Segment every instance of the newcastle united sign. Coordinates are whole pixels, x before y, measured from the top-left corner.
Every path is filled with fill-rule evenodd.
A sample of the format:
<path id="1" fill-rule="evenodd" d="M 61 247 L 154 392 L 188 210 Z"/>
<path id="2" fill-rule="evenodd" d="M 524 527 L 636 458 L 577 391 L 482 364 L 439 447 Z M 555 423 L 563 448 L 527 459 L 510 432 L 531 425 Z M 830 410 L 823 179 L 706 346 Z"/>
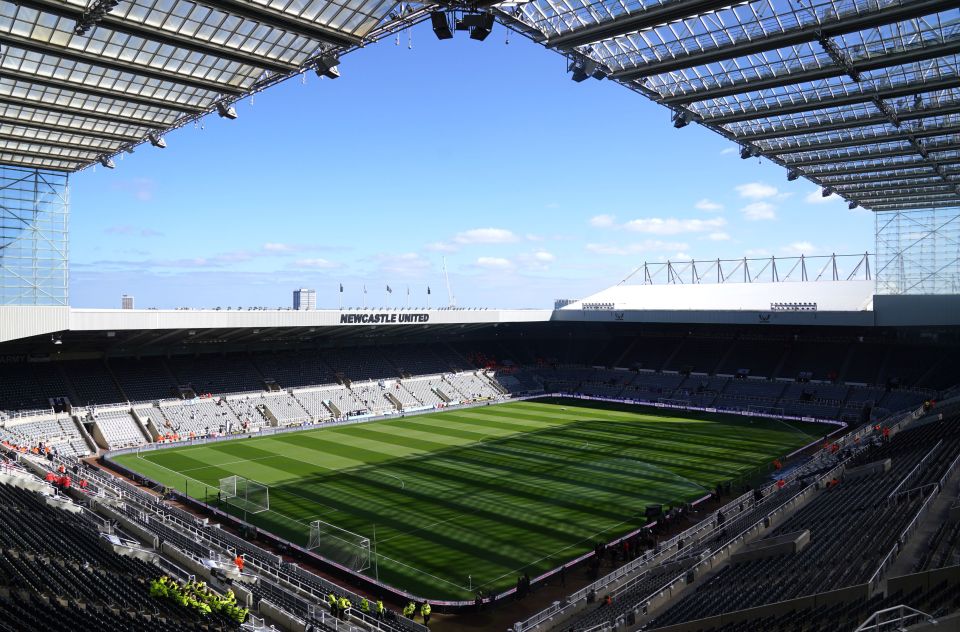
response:
<path id="1" fill-rule="evenodd" d="M 377 312 L 373 313 L 349 313 L 340 315 L 340 324 L 402 324 L 425 323 L 429 322 L 429 314 L 423 313 L 408 313 L 398 312 L 392 313 Z"/>

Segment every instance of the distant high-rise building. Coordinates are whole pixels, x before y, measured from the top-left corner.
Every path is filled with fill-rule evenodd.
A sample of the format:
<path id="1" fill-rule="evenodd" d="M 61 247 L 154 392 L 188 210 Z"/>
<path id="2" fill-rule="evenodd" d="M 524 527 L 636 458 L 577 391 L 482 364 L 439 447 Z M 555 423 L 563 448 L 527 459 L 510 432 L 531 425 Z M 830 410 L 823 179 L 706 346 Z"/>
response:
<path id="1" fill-rule="evenodd" d="M 121 308 L 125 310 L 130 310 L 134 309 L 134 297 L 129 295 L 123 294 L 121 300 Z"/>
<path id="2" fill-rule="evenodd" d="M 316 291 L 313 289 L 301 288 L 293 291 L 293 310 L 316 310 Z"/>

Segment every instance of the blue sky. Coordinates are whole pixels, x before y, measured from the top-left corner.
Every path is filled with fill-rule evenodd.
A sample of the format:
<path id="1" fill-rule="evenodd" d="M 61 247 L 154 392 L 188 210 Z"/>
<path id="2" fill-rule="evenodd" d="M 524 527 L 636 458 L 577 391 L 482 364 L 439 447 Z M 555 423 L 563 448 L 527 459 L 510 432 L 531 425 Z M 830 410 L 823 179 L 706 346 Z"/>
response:
<path id="1" fill-rule="evenodd" d="M 336 306 L 338 283 L 344 283 L 344 305 L 362 305 L 365 284 L 369 306 L 402 305 L 409 285 L 412 305 L 425 306 L 427 285 L 434 306 L 447 302 L 441 269 L 444 256 L 458 305 L 493 307 L 550 307 L 554 298 L 585 296 L 617 282 L 645 260 L 865 252 L 872 249 L 873 214 L 862 210 L 849 211 L 840 199 L 823 199 L 812 183 L 786 181 L 784 170 L 766 161 L 742 160 L 731 143 L 696 125 L 674 130 L 667 110 L 609 81 L 571 82 L 563 58 L 512 33 L 499 26 L 482 44 L 464 36 L 438 42 L 426 24 L 412 31 L 412 42 L 386 40 L 343 58 L 339 80 L 294 79 L 238 104 L 239 120 L 205 119 L 204 125 L 169 133 L 165 151 L 146 146 L 116 162 L 116 170 L 91 169 L 72 177 L 71 303 L 78 307 L 118 307 L 121 293 L 135 294 L 138 307 L 287 306 L 294 287 L 315 287 L 320 306 Z"/>

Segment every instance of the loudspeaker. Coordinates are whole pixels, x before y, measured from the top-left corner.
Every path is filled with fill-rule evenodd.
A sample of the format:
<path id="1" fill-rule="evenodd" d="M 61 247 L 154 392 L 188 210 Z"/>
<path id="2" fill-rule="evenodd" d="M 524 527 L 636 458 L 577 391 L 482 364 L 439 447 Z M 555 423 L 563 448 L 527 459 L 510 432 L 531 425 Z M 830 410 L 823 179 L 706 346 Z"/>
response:
<path id="1" fill-rule="evenodd" d="M 450 28 L 449 19 L 446 12 L 439 11 L 431 12 L 431 21 L 433 30 L 438 39 L 442 40 L 452 38 L 453 34 Z"/>

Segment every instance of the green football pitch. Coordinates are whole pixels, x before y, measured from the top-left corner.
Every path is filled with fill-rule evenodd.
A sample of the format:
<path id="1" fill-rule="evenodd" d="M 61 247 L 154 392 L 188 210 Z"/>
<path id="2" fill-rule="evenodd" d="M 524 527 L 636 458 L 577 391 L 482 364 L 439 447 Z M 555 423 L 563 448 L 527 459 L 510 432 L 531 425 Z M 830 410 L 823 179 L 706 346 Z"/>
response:
<path id="1" fill-rule="evenodd" d="M 828 432 L 824 426 L 716 415 L 708 416 L 618 405 L 559 400 L 536 400 L 448 411 L 368 423 L 323 427 L 292 433 L 121 455 L 115 461 L 158 482 L 186 492 L 201 500 L 216 501 L 219 481 L 235 474 L 269 486 L 269 510 L 246 515 L 250 522 L 302 546 L 308 545 L 311 521 L 320 520 L 369 539 L 377 554 L 366 574 L 399 588 L 429 599 L 471 599 L 476 590 L 496 591 L 513 586 L 519 573 L 534 576 L 641 525 L 646 504 L 671 505 L 701 497 L 719 483 L 747 476 L 784 454 Z M 242 516 L 243 510 L 222 502 L 223 509 Z"/>

